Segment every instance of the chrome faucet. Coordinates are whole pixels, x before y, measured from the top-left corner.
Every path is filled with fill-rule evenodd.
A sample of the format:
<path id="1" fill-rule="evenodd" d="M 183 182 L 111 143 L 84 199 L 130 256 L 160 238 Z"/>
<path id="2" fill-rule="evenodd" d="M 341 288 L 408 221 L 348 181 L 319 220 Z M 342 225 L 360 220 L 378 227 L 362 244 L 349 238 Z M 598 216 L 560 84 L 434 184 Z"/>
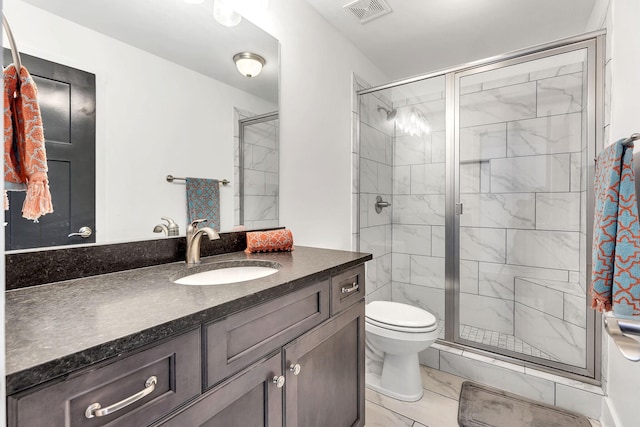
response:
<path id="1" fill-rule="evenodd" d="M 219 235 L 212 227 L 204 227 L 200 229 L 197 228 L 199 223 L 209 221 L 206 219 L 194 220 L 187 228 L 186 237 L 187 248 L 186 249 L 186 263 L 189 265 L 196 265 L 200 263 L 200 241 L 203 234 L 207 234 L 210 240 L 220 239 Z"/>

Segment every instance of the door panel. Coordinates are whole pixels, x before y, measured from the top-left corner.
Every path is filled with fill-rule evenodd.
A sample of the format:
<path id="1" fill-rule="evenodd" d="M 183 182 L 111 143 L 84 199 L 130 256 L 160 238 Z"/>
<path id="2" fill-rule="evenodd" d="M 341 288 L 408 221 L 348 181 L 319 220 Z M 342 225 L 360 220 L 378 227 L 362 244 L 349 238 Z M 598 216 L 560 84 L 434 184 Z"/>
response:
<path id="1" fill-rule="evenodd" d="M 49 172 L 49 180 L 54 212 L 44 216 L 36 223 L 22 218 L 21 211 L 25 195 L 23 192 L 9 192 L 10 210 L 4 215 L 8 224 L 5 228 L 5 249 L 9 250 L 96 242 L 95 220 L 95 75 L 21 53 L 22 64 L 30 71 L 38 87 L 39 101 L 43 121 Z M 94 232 L 89 238 L 74 237 L 69 238 L 68 234 L 88 225 Z M 11 62 L 10 51 L 4 49 L 4 64 Z"/>
<path id="2" fill-rule="evenodd" d="M 457 73 L 455 80 L 456 106 L 456 165 L 459 169 L 456 201 L 462 205 L 458 212 L 457 242 L 459 251 L 457 322 L 456 341 L 469 345 L 548 365 L 584 369 L 589 367 L 586 298 L 587 223 L 586 206 L 588 188 L 586 180 L 589 146 L 589 72 L 588 49 L 583 45 L 537 54 Z"/>

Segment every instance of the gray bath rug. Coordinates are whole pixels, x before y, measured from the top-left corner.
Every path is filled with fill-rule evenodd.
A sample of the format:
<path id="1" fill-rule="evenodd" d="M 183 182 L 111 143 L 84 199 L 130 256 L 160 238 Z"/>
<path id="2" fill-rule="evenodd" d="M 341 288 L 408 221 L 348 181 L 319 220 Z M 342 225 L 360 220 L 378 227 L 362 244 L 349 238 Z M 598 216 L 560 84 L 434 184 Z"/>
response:
<path id="1" fill-rule="evenodd" d="M 542 403 L 526 399 L 510 393 L 468 381 L 465 381 L 462 386 L 459 403 L 458 422 L 460 427 L 590 427 L 591 425 L 587 418 L 582 415 Z"/>

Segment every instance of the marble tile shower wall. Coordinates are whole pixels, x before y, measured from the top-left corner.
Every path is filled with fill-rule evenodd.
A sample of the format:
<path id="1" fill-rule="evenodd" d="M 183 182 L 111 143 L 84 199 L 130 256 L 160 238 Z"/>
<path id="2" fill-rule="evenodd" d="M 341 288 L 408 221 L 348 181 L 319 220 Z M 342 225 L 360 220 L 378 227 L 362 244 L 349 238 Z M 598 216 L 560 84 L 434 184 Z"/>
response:
<path id="1" fill-rule="evenodd" d="M 279 155 L 278 120 L 249 125 L 244 127 L 244 176 L 244 226 L 248 229 L 275 227 L 279 226 L 278 213 L 279 179 Z M 235 139 L 235 155 L 234 180 L 238 184 L 240 171 L 239 164 L 239 128 Z M 235 224 L 239 225 L 239 185 L 235 185 Z M 254 115 L 244 112 L 236 111 L 239 118 L 247 118 Z"/>
<path id="2" fill-rule="evenodd" d="M 422 136 L 410 135 L 396 130 L 394 149 L 394 174 L 392 231 L 393 239 L 392 266 L 392 300 L 422 307 L 432 313 L 440 320 L 444 321 L 445 281 L 445 95 L 443 86 L 442 91 L 435 91 L 423 96 L 408 98 L 402 102 L 397 102 L 393 105 L 398 111 L 416 109 L 423 113 L 429 122 L 431 132 Z"/>
<path id="3" fill-rule="evenodd" d="M 580 214 L 585 208 L 586 191 L 583 166 L 586 162 L 586 145 L 583 136 L 583 82 L 582 63 L 518 75 L 507 79 L 463 87 L 460 103 L 461 200 L 465 213 L 460 217 L 461 297 L 461 323 L 514 335 L 565 363 L 584 367 L 586 346 L 584 286 L 584 271 L 586 248 L 586 228 Z M 532 282 L 518 282 L 517 278 L 536 279 L 537 295 L 528 292 Z"/>
<path id="4" fill-rule="evenodd" d="M 391 209 L 385 208 L 378 214 L 375 209 L 376 196 L 380 195 L 385 201 L 392 201 L 392 145 L 393 123 L 386 119 L 387 113 L 382 109 L 391 110 L 391 103 L 382 92 L 361 96 L 359 102 L 359 114 L 355 117 L 359 122 L 359 145 L 354 148 L 354 165 L 359 171 L 359 193 L 354 193 L 358 200 L 360 213 L 358 218 L 359 226 L 360 250 L 364 252 L 372 252 L 374 259 L 366 264 L 367 300 L 391 300 L 391 294 L 392 237 L 391 220 Z"/>

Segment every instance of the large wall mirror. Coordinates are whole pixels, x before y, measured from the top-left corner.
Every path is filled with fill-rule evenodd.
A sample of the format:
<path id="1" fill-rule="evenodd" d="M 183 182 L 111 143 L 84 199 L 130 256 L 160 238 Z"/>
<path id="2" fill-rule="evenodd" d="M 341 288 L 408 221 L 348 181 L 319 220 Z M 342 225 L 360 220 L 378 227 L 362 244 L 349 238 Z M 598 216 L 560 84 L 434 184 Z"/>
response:
<path id="1" fill-rule="evenodd" d="M 106 243 L 160 238 L 153 230 L 163 216 L 174 219 L 184 236 L 187 220 L 185 181 L 167 182 L 167 176 L 208 178 L 231 181 L 220 188 L 220 231 L 229 231 L 242 224 L 242 218 L 247 217 L 246 228 L 259 228 L 277 225 L 278 161 L 278 114 L 279 41 L 243 18 L 238 25 L 229 28 L 220 24 L 213 17 L 213 0 L 193 5 L 181 0 L 6 0 L 2 5 L 20 51 L 29 60 L 51 64 L 52 76 L 48 82 L 38 77 L 46 138 L 65 139 L 57 134 L 71 135 L 72 141 L 53 141 L 74 145 L 73 135 L 80 134 L 71 120 L 68 132 L 57 132 L 58 124 L 49 125 L 44 111 L 49 103 L 60 103 L 86 118 L 93 117 L 95 124 L 95 155 L 80 155 L 76 162 L 93 164 L 95 176 L 95 222 L 90 239 L 66 236 L 84 225 L 51 216 L 64 236 L 65 244 Z M 262 73 L 248 79 L 237 71 L 232 57 L 239 52 L 254 52 L 266 60 Z M 78 95 L 74 85 L 83 86 L 86 79 L 94 78 L 95 102 Z M 65 197 L 53 198 L 54 210 L 63 211 L 70 202 Z M 62 68 L 72 70 L 67 82 L 57 76 Z M 58 115 L 61 123 L 68 123 L 68 116 L 54 111 L 46 116 Z M 242 137 L 247 140 L 245 149 L 241 149 Z M 5 67 L 11 58 L 5 51 Z M 254 117 L 272 120 L 252 122 Z M 81 71 L 80 77 L 74 77 L 73 70 Z M 10 47 L 4 37 L 4 48 Z"/>

